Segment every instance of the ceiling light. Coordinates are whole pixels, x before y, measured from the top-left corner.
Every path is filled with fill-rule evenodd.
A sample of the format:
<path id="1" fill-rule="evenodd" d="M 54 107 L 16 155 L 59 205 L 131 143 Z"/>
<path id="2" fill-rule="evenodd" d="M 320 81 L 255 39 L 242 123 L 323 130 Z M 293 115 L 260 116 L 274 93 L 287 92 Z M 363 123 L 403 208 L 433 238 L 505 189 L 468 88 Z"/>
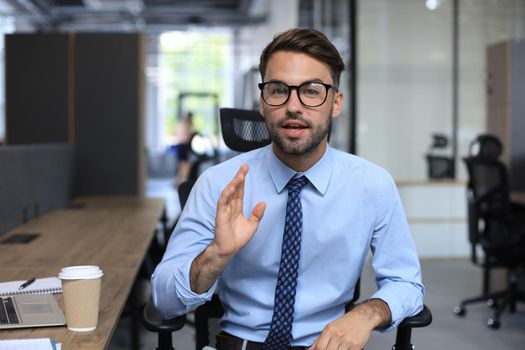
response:
<path id="1" fill-rule="evenodd" d="M 430 10 L 434 10 L 438 8 L 440 5 L 442 0 L 426 0 L 425 3 L 426 7 Z"/>

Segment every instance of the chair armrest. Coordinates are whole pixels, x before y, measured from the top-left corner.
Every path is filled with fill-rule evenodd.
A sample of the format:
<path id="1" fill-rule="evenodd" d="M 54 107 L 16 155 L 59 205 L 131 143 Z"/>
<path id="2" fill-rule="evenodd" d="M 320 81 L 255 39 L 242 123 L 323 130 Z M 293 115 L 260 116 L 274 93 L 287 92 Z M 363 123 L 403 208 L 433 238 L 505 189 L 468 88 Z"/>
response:
<path id="1" fill-rule="evenodd" d="M 425 327 L 431 324 L 432 320 L 432 315 L 430 311 L 425 304 L 423 305 L 423 309 L 417 314 L 413 316 L 405 318 L 399 325 L 397 331 L 396 338 L 396 342 L 392 348 L 394 350 L 413 350 L 414 348 L 411 343 L 411 338 L 412 328 L 418 328 Z"/>
<path id="2" fill-rule="evenodd" d="M 152 302 L 148 302 L 145 306 L 143 310 L 143 319 L 145 328 L 150 331 L 158 333 L 169 333 L 180 330 L 185 324 L 186 319 L 186 315 L 179 316 L 172 319 L 164 319 L 160 312 L 156 309 Z"/>
<path id="3" fill-rule="evenodd" d="M 432 315 L 430 311 L 426 305 L 423 305 L 423 309 L 417 314 L 413 316 L 405 318 L 398 326 L 400 328 L 418 328 L 425 327 L 431 324 L 432 320 Z"/>

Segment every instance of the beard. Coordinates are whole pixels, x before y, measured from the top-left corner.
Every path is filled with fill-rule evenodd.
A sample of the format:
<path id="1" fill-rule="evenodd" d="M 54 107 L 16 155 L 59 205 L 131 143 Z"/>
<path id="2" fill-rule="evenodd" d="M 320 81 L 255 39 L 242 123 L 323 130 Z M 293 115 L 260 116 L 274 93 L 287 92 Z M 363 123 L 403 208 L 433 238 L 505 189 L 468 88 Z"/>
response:
<path id="1" fill-rule="evenodd" d="M 285 119 L 274 124 L 265 123 L 272 141 L 280 150 L 286 154 L 293 155 L 307 155 L 313 153 L 318 147 L 329 133 L 331 128 L 332 118 L 328 117 L 326 123 L 320 124 L 314 127 L 311 122 L 303 118 L 301 115 L 293 113 L 288 113 Z M 304 140 L 288 138 L 284 137 L 279 134 L 279 130 L 285 124 L 287 120 L 297 120 L 302 122 L 309 129 L 311 133 L 310 137 Z M 330 110 L 329 116 L 332 114 Z"/>

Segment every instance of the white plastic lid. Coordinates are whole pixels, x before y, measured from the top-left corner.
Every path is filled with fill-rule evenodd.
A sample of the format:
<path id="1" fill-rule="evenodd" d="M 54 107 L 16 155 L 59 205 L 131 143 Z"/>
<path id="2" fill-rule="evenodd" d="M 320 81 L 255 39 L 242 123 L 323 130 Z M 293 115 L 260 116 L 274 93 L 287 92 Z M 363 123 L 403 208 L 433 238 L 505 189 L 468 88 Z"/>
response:
<path id="1" fill-rule="evenodd" d="M 62 268 L 58 276 L 61 279 L 95 279 L 103 276 L 103 273 L 99 266 L 89 265 L 84 265 L 82 266 L 74 266 L 66 267 Z"/>

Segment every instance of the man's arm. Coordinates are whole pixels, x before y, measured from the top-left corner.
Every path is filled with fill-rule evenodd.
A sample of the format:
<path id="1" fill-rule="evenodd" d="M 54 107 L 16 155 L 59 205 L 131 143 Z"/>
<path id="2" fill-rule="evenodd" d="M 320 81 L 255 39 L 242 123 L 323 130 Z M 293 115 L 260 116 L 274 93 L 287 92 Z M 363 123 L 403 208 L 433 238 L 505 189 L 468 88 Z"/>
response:
<path id="1" fill-rule="evenodd" d="M 328 324 L 309 350 L 319 350 L 344 348 L 350 350 L 359 350 L 363 349 L 369 338 L 372 331 L 375 329 L 387 326 L 391 323 L 391 314 L 388 305 L 380 299 L 371 299 L 353 307 L 350 311 L 338 319 Z"/>
<path id="2" fill-rule="evenodd" d="M 265 206 L 265 202 L 259 202 L 252 211 L 250 218 L 246 218 L 243 213 L 243 197 L 244 193 L 245 177 L 248 171 L 248 167 L 245 163 L 240 168 L 235 176 L 223 191 L 218 201 L 216 218 L 215 223 L 215 234 L 214 239 L 210 245 L 193 260 L 190 271 L 190 285 L 193 292 L 198 293 L 203 293 L 209 290 L 221 273 L 237 252 L 249 242 L 255 233 L 264 214 Z"/>
<path id="3" fill-rule="evenodd" d="M 218 199 L 212 194 L 216 191 L 211 187 L 212 181 L 207 171 L 199 178 L 192 192 L 177 226 L 169 241 L 167 249 L 161 262 L 156 268 L 152 278 L 152 295 L 155 306 L 161 311 L 164 317 L 171 318 L 191 311 L 211 297 L 213 285 L 220 273 L 232 258 L 235 253 L 225 251 L 230 246 L 224 243 L 235 241 L 235 237 L 243 235 L 236 232 L 238 227 L 249 228 L 245 244 L 250 240 L 257 228 L 264 211 L 264 203 L 258 203 L 253 210 L 254 214 L 247 221 L 242 214 L 244 187 L 244 179 L 249 168 L 244 164 L 229 184 L 225 186 Z M 235 224 L 232 229 L 228 222 Z M 235 252 L 241 248 L 234 248 Z"/>
<path id="4" fill-rule="evenodd" d="M 363 349 L 371 334 L 374 329 L 389 330 L 396 326 L 407 316 L 414 315 L 421 309 L 424 288 L 421 282 L 421 274 L 419 262 L 414 244 L 411 237 L 408 225 L 395 184 L 389 175 L 378 187 L 377 208 L 378 213 L 371 244 L 373 255 L 372 265 L 375 271 L 377 283 L 379 288 L 368 301 L 358 305 L 340 318 L 327 325 L 310 350 L 337 349 L 340 343 L 340 348 L 355 350 Z"/>

